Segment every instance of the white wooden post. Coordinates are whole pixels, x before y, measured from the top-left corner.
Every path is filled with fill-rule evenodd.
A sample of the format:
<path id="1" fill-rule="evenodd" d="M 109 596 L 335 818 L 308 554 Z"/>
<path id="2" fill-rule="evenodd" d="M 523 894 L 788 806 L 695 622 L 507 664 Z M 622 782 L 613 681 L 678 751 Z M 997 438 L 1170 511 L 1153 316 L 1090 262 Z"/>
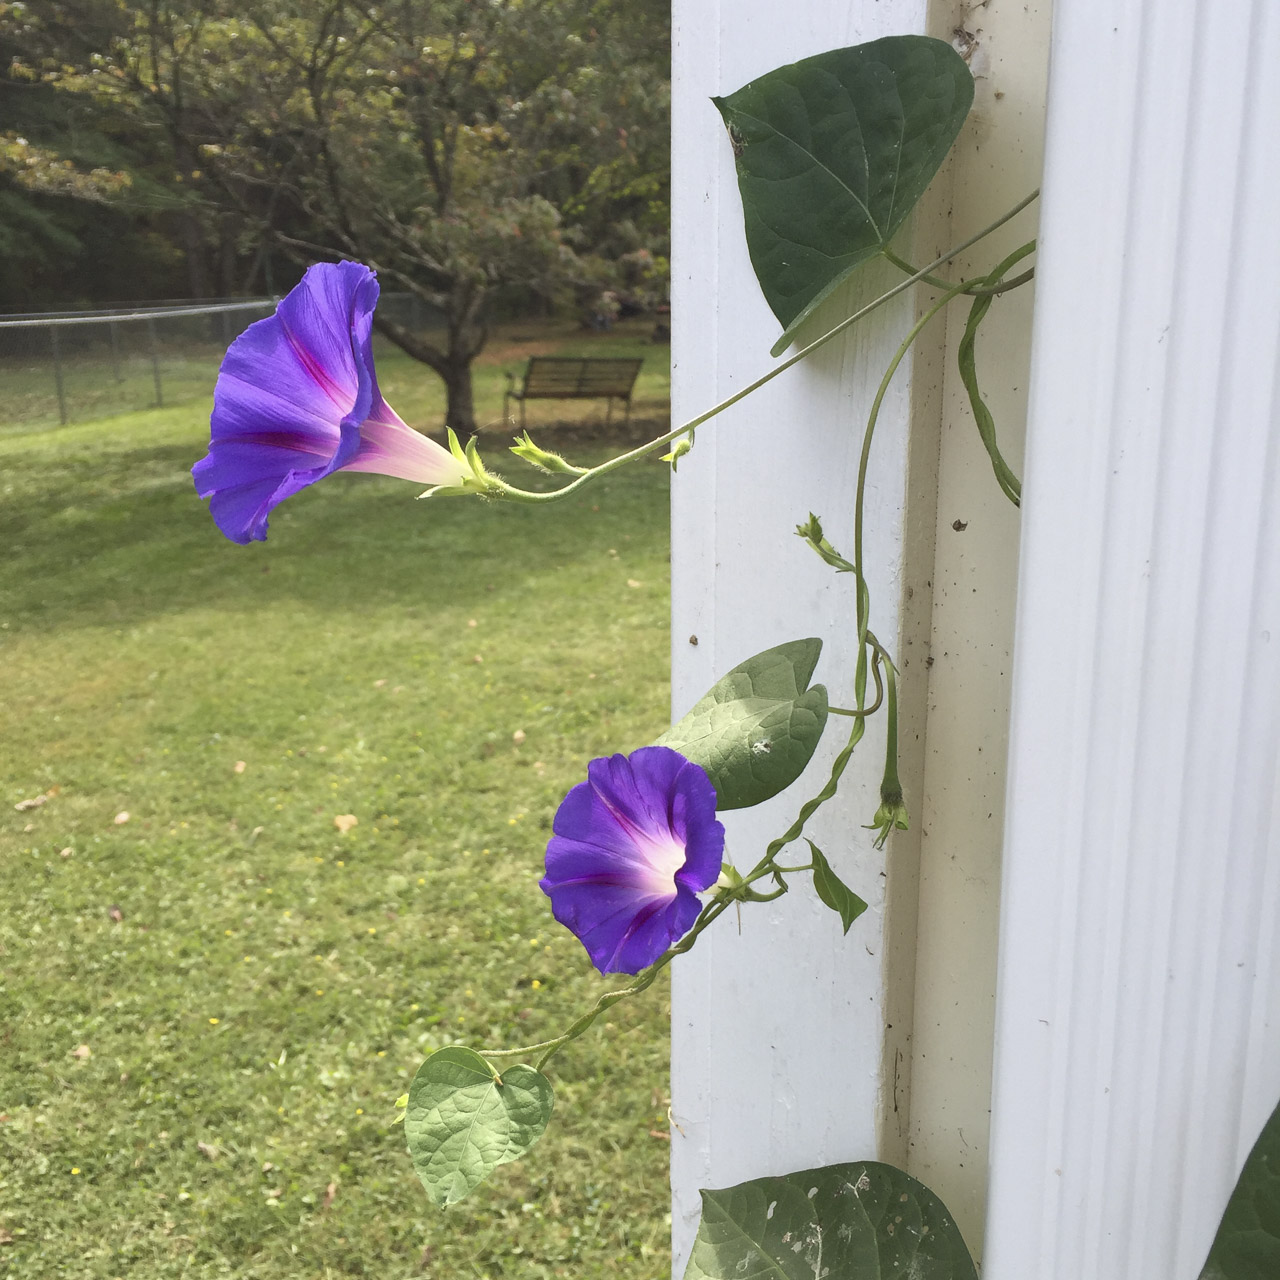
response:
<path id="1" fill-rule="evenodd" d="M 887 1151 L 901 1161 L 903 1145 L 894 1126 L 894 1071 L 904 1025 L 885 1031 L 903 986 L 909 999 L 910 959 L 895 981 L 886 945 L 885 855 L 874 851 L 865 824 L 875 810 L 883 757 L 883 727 L 878 720 L 860 746 L 838 799 L 819 813 L 810 833 L 848 883 L 872 904 L 847 937 L 805 883 L 772 905 L 725 917 L 673 971 L 672 1160 L 675 1275 L 681 1275 L 699 1213 L 698 1189 Z M 814 510 L 836 546 L 850 548 L 857 455 L 871 395 L 890 356 L 915 317 L 906 295 L 870 322 L 702 429 L 673 482 L 673 711 L 679 716 L 719 675 L 752 653 L 789 639 L 818 634 L 827 644 L 817 673 L 838 705 L 850 706 L 855 632 L 853 584 L 835 574 L 788 532 Z M 849 0 L 736 0 L 733 5 L 677 0 L 674 7 L 673 214 L 673 421 L 688 419 L 769 368 L 768 350 L 780 330 L 757 286 L 746 251 L 731 151 L 710 95 L 724 93 L 779 65 L 835 47 L 924 28 L 925 0 L 849 4 Z M 905 366 L 881 417 L 868 492 L 866 549 L 875 629 L 896 640 L 902 628 L 901 603 L 912 584 L 909 439 L 911 368 Z M 728 856 L 748 868 L 823 782 L 850 722 L 834 719 L 812 767 L 794 789 L 758 809 L 727 815 Z M 934 519 L 931 495 L 922 529 L 931 542 Z"/>
<path id="2" fill-rule="evenodd" d="M 1280 118 L 1280 7 L 1272 0 L 1220 0 L 1191 14 L 1133 0 L 1058 0 L 1055 11 L 1015 662 L 985 1280 L 1195 1280 L 1243 1157 L 1280 1094 L 1280 577 L 1280 256 L 1276 252 Z"/>

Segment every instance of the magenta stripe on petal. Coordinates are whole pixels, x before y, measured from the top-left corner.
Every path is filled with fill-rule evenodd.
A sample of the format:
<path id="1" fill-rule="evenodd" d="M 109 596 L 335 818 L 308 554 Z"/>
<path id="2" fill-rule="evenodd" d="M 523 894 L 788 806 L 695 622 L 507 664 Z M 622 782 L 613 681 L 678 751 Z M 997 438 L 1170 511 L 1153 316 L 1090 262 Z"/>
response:
<path id="1" fill-rule="evenodd" d="M 572 788 L 557 811 L 546 855 L 546 873 L 539 886 L 550 896 L 554 917 L 579 937 L 597 970 L 635 974 L 650 965 L 693 926 L 701 910 L 698 894 L 714 885 L 723 861 L 724 829 L 715 816 L 716 793 L 704 770 L 668 747 L 644 747 L 630 754 L 592 760 L 586 781 Z"/>
<path id="2" fill-rule="evenodd" d="M 337 470 L 377 472 L 427 485 L 456 484 L 469 472 L 449 452 L 405 425 L 383 400 L 374 371 L 371 344 L 372 318 L 379 291 L 374 273 L 360 263 L 314 264 L 271 316 L 250 326 L 232 343 L 223 362 L 215 388 L 209 452 L 192 470 L 199 496 L 210 499 L 211 514 L 226 537 L 240 543 L 265 539 L 269 512 L 284 499 Z"/>

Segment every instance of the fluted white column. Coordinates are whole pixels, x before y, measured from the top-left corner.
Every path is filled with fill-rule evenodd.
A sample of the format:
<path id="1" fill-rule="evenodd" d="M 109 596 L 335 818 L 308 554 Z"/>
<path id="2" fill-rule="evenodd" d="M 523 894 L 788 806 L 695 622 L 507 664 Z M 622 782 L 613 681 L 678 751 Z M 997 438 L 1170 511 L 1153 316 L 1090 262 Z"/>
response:
<path id="1" fill-rule="evenodd" d="M 1276 210 L 1280 203 L 1280 4 L 1267 0 L 1171 5 L 1161 0 L 1056 0 L 1016 632 L 985 1280 L 1195 1280 L 1242 1159 L 1280 1094 L 1280 653 L 1280 274 Z"/>

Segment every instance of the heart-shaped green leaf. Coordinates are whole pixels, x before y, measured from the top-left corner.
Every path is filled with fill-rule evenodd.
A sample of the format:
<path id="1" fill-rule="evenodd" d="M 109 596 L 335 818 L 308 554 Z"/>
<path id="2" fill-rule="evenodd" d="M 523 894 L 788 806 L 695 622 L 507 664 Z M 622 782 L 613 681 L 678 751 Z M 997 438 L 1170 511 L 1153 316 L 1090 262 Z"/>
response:
<path id="1" fill-rule="evenodd" d="M 974 92 L 972 76 L 962 58 L 946 42 L 920 35 L 890 37 L 815 56 L 770 72 L 724 98 L 716 99 L 734 148 L 750 256 L 765 297 L 785 329 L 772 354 L 783 351 L 807 315 L 857 267 L 886 246 L 924 192 L 951 147 L 970 108 Z"/>
<path id="2" fill-rule="evenodd" d="M 542 1135 L 552 1114 L 553 1094 L 548 1080 L 533 1068 L 522 1065 L 510 1066 L 498 1076 L 483 1057 L 468 1048 L 450 1047 L 435 1052 L 421 1065 L 411 1084 L 404 1123 L 411 1160 L 433 1203 L 443 1208 L 462 1199 L 500 1165 L 520 1158 Z"/>
<path id="3" fill-rule="evenodd" d="M 823 685 L 808 686 L 822 649 L 821 639 L 811 638 L 786 643 L 758 654 L 731 670 L 675 725 L 656 740 L 703 767 L 717 791 L 718 808 L 724 810 L 754 806 L 782 791 L 798 777 L 810 760 L 826 725 L 827 695 Z"/>
<path id="4" fill-rule="evenodd" d="M 723 1190 L 702 1192 L 702 1218 L 684 1280 L 739 1280 L 743 1277 L 769 1277 L 773 1280 L 976 1280 L 977 1272 L 956 1226 L 942 1202 L 917 1180 L 887 1164 L 867 1162 L 834 1165 L 777 1178 L 760 1178 Z"/>
<path id="5" fill-rule="evenodd" d="M 840 915 L 845 935 L 852 924 L 867 908 L 867 903 L 845 885 L 833 871 L 823 853 L 811 840 L 805 837 L 812 854 L 814 887 L 821 901 Z"/>
<path id="6" fill-rule="evenodd" d="M 1280 1275 L 1280 1110 L 1279 1106 L 1269 1119 L 1246 1161 L 1223 1217 L 1200 1280 L 1273 1280 Z"/>

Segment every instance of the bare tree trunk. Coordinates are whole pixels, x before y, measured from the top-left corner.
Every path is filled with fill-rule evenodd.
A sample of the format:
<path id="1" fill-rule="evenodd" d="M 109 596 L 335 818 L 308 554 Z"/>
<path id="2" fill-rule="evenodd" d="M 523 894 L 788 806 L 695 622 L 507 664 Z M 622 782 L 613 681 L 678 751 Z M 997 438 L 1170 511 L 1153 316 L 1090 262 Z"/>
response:
<path id="1" fill-rule="evenodd" d="M 471 358 L 451 355 L 450 362 L 441 375 L 446 385 L 447 402 L 445 422 L 447 426 L 452 427 L 464 444 L 476 431 L 473 397 Z"/>
<path id="2" fill-rule="evenodd" d="M 462 343 L 451 341 L 449 348 L 444 350 L 414 331 L 375 312 L 374 326 L 410 356 L 429 366 L 445 382 L 446 394 L 445 424 L 453 428 L 464 444 L 476 432 L 471 366 L 482 342 Z"/>

